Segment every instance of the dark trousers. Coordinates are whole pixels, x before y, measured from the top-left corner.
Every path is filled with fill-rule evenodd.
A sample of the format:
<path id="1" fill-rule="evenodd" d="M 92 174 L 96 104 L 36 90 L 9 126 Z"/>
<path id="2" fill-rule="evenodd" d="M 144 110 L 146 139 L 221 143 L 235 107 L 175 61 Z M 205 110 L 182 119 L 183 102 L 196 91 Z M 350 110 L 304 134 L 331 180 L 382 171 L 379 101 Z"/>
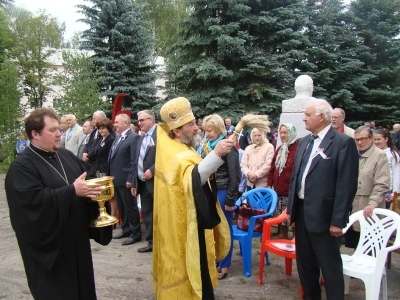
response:
<path id="1" fill-rule="evenodd" d="M 115 196 L 120 215 L 122 217 L 123 221 L 121 225 L 122 231 L 124 233 L 130 233 L 131 238 L 140 238 L 141 236 L 140 217 L 136 197 L 132 196 L 130 189 L 120 186 L 115 186 Z"/>
<path id="2" fill-rule="evenodd" d="M 343 267 L 340 252 L 341 238 L 332 237 L 329 231 L 320 233 L 310 232 L 306 228 L 304 220 L 304 207 L 301 199 L 295 199 L 300 202 L 297 207 L 295 230 L 296 258 L 298 271 L 301 283 L 303 287 L 305 295 L 305 300 L 321 300 L 321 291 L 319 283 L 321 269 L 324 280 L 327 300 L 344 300 L 344 290 Z"/>
<path id="3" fill-rule="evenodd" d="M 138 194 L 140 194 L 141 208 L 143 219 L 146 229 L 146 241 L 150 244 L 152 244 L 153 240 L 153 210 L 154 202 L 153 197 L 150 191 L 148 190 L 146 182 L 142 181 L 138 179 Z"/>

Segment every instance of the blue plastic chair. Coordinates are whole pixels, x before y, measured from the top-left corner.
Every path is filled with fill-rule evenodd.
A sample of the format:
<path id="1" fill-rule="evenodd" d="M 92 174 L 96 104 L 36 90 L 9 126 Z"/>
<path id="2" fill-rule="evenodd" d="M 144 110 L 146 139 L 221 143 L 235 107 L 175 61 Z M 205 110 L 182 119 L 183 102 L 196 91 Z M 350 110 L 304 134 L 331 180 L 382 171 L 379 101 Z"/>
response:
<path id="1" fill-rule="evenodd" d="M 251 216 L 248 231 L 244 231 L 240 229 L 238 229 L 236 225 L 233 225 L 233 240 L 238 240 L 240 244 L 240 252 L 242 256 L 243 260 L 243 272 L 245 277 L 251 277 L 252 255 L 252 238 L 261 238 L 262 233 L 258 232 L 254 232 L 254 227 L 256 219 L 261 218 L 266 218 L 272 216 L 276 208 L 277 202 L 277 195 L 275 191 L 269 188 L 255 188 L 245 193 L 237 200 L 235 205 L 235 209 L 238 208 L 244 199 L 243 198 L 247 199 L 252 208 L 259 209 L 263 209 L 266 213 L 261 215 Z"/>

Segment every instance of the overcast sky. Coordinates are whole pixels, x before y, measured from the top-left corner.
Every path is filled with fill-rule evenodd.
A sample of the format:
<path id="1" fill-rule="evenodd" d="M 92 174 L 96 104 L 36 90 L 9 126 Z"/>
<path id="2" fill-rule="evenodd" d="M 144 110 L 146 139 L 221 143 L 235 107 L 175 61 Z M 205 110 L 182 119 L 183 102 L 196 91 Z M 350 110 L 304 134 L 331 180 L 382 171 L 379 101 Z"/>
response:
<path id="1" fill-rule="evenodd" d="M 87 29 L 86 24 L 76 21 L 82 17 L 82 15 L 78 14 L 75 6 L 78 4 L 85 4 L 84 0 L 13 0 L 16 6 L 22 7 L 35 13 L 42 9 L 46 10 L 49 14 L 55 17 L 61 22 L 65 22 L 66 26 L 66 30 L 65 37 L 67 40 L 71 38 L 75 32 L 80 31 Z M 344 0 L 345 4 L 351 1 L 349 0 Z M 91 5 L 88 1 L 85 3 Z"/>

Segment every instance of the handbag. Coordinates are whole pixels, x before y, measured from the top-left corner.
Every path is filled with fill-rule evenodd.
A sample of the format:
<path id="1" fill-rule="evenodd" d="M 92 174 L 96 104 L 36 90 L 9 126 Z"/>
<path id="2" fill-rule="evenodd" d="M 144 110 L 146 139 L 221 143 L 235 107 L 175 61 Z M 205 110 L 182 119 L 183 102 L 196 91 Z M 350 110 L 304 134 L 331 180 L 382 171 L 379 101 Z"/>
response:
<path id="1" fill-rule="evenodd" d="M 238 213 L 237 224 L 237 228 L 242 230 L 244 231 L 248 231 L 250 220 L 251 217 L 259 215 L 262 215 L 266 213 L 263 209 L 256 209 L 251 207 L 247 200 L 246 202 L 242 202 L 239 207 Z M 264 218 L 259 218 L 255 220 L 254 231 L 262 233 Z"/>

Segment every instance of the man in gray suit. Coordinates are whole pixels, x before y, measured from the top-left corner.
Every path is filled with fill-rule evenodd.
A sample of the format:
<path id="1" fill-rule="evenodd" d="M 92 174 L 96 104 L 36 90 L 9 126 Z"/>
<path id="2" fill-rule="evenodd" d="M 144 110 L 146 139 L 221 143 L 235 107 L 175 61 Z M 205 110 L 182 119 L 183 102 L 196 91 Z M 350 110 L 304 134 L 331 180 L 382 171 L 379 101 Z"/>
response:
<path id="1" fill-rule="evenodd" d="M 137 158 L 133 175 L 132 187 L 131 191 L 133 196 L 140 195 L 140 200 L 142 213 L 147 232 L 146 233 L 146 240 L 148 243 L 147 247 L 139 248 L 138 252 L 143 253 L 148 252 L 152 252 L 153 242 L 153 209 L 155 161 L 156 147 L 156 126 L 154 113 L 150 110 L 145 110 L 138 113 L 138 122 L 142 135 L 137 145 Z"/>
<path id="2" fill-rule="evenodd" d="M 326 295 L 328 300 L 344 300 L 344 286 L 342 262 L 340 252 L 342 229 L 346 226 L 352 202 L 356 194 L 359 162 L 357 149 L 353 139 L 334 130 L 331 125 L 332 108 L 326 100 L 314 99 L 307 104 L 304 119 L 306 129 L 311 131 L 312 135 L 305 136 L 300 142 L 298 148 L 291 180 L 287 210 L 289 223 L 295 224 L 296 251 L 298 272 L 307 300 L 321 300 L 321 294 L 319 279 L 321 269 L 325 284 Z"/>
<path id="3" fill-rule="evenodd" d="M 137 203 L 137 199 L 131 193 L 133 172 L 136 162 L 136 152 L 138 141 L 141 138 L 130 129 L 131 120 L 129 116 L 125 114 L 120 114 L 115 117 L 114 124 L 115 130 L 118 135 L 113 144 L 109 156 L 109 174 L 114 177 L 113 181 L 115 189 L 115 196 L 120 214 L 123 220 L 121 233 L 113 236 L 114 239 L 129 238 L 122 242 L 122 245 L 129 245 L 141 241 L 141 233 L 140 218 Z"/>
<path id="4" fill-rule="evenodd" d="M 89 140 L 90 135 L 94 128 L 93 123 L 90 121 L 86 121 L 82 126 L 82 130 L 85 136 L 85 137 L 80 145 L 78 149 L 77 157 L 80 159 L 82 159 L 82 157 L 85 147 Z"/>
<path id="5" fill-rule="evenodd" d="M 68 127 L 68 130 L 66 131 L 65 140 L 65 148 L 77 155 L 79 146 L 81 145 L 85 136 L 82 130 L 82 127 L 77 124 L 77 121 L 75 116 L 71 114 L 67 114 L 69 115 L 66 115 L 66 123 Z"/>
<path id="6" fill-rule="evenodd" d="M 68 127 L 66 123 L 66 119 L 65 117 L 61 117 L 60 120 L 60 125 L 59 123 L 61 133 L 60 146 L 64 148 L 65 148 L 65 142 L 66 132 L 68 129 Z"/>

